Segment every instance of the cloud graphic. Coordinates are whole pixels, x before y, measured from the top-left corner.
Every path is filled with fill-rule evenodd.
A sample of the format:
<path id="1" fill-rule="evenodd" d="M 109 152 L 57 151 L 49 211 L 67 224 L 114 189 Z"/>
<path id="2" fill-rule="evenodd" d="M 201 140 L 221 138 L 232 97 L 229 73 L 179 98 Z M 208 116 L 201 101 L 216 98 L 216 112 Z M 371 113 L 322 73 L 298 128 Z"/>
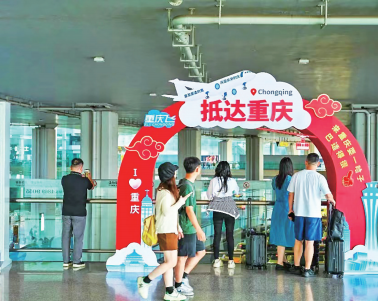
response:
<path id="1" fill-rule="evenodd" d="M 207 99 L 200 97 L 185 102 L 180 109 L 179 114 L 180 119 L 186 126 L 191 127 L 200 126 L 204 128 L 211 128 L 217 126 L 228 129 L 239 127 L 247 129 L 254 129 L 265 126 L 272 129 L 282 130 L 292 127 L 303 129 L 307 128 L 311 122 L 311 116 L 303 107 L 303 100 L 300 94 L 296 88 L 289 84 L 284 82 L 277 82 L 273 76 L 267 73 L 258 73 L 246 80 L 245 82 L 231 81 L 227 84 L 228 90 L 226 91 L 222 90 L 219 94 L 213 94 Z"/>
<path id="2" fill-rule="evenodd" d="M 324 118 L 328 116 L 333 116 L 335 112 L 339 112 L 341 110 L 342 106 L 340 102 L 332 100 L 327 94 L 320 94 L 317 99 L 313 99 L 310 103 L 305 106 L 305 108 L 310 108 L 314 110 L 315 115 L 319 118 Z"/>
<path id="3" fill-rule="evenodd" d="M 165 146 L 162 142 L 158 142 L 154 140 L 149 136 L 144 136 L 141 140 L 136 142 L 133 146 L 125 148 L 129 151 L 137 151 L 141 159 L 146 160 L 150 159 L 151 158 L 156 158 L 160 153 L 164 151 Z"/>
<path id="4" fill-rule="evenodd" d="M 143 265 L 145 264 L 149 267 L 155 267 L 159 265 L 155 254 L 150 247 L 143 247 L 137 243 L 130 243 L 127 247 L 116 251 L 116 253 L 107 260 L 106 264 L 108 271 L 115 271 L 117 266 L 120 266 L 125 263 L 126 257 L 134 252 L 142 257 Z"/>

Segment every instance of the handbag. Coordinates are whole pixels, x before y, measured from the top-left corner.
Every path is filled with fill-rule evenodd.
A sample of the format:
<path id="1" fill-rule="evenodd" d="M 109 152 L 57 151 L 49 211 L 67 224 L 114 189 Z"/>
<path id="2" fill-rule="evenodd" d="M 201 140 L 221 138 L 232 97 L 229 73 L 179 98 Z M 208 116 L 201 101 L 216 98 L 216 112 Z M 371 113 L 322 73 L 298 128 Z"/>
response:
<path id="1" fill-rule="evenodd" d="M 145 244 L 152 247 L 158 243 L 158 239 L 156 231 L 156 221 L 155 214 L 151 215 L 144 219 L 144 226 L 142 235 L 142 239 Z"/>

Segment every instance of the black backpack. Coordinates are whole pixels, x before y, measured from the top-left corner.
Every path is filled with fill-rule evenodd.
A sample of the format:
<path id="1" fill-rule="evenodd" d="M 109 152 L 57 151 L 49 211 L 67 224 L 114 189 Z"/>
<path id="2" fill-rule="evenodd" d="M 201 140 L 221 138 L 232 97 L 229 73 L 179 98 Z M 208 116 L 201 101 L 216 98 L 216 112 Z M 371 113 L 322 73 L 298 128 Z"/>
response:
<path id="1" fill-rule="evenodd" d="M 330 219 L 328 226 L 328 239 L 335 240 L 341 240 L 343 239 L 343 235 L 345 220 L 344 213 L 338 210 L 339 209 L 333 209 L 332 211 L 332 205 L 330 205 L 330 210 L 331 214 Z"/>

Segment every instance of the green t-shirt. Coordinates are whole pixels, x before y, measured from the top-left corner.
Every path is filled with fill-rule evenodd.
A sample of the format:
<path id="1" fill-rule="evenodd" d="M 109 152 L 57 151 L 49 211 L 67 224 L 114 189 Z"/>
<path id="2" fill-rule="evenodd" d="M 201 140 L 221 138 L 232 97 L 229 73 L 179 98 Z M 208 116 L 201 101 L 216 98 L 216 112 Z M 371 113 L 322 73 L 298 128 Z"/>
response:
<path id="1" fill-rule="evenodd" d="M 192 206 L 195 214 L 196 214 L 196 203 L 195 188 L 194 183 L 184 178 L 184 179 L 180 180 L 179 184 L 180 192 L 180 196 L 185 196 L 191 192 L 193 192 L 193 193 L 186 201 L 185 205 L 180 208 L 179 213 L 179 222 L 184 234 L 195 234 L 196 230 L 189 219 L 188 215 L 186 213 L 186 206 Z"/>

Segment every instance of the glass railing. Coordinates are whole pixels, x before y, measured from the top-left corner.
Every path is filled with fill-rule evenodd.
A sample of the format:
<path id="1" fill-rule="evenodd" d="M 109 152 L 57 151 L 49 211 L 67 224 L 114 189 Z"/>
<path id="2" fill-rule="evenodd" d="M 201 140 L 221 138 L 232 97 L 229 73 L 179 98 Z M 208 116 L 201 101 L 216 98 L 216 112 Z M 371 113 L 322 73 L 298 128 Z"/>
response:
<path id="1" fill-rule="evenodd" d="M 63 192 L 61 187 L 60 180 L 15 180 L 11 179 L 10 229 L 10 245 L 11 259 L 18 261 L 61 261 L 62 203 Z M 98 185 L 89 197 L 87 208 L 87 223 L 85 232 L 83 261 L 104 261 L 115 252 L 115 240 L 116 198 L 117 180 L 97 180 Z M 234 235 L 235 239 L 236 259 L 242 261 L 245 250 L 245 228 L 252 227 L 257 232 L 265 233 L 269 243 L 270 222 L 275 198 L 270 181 L 238 181 L 242 196 L 235 198 L 240 212 L 240 218 L 236 220 Z M 197 217 L 207 237 L 206 246 L 207 251 L 211 254 L 214 231 L 213 225 L 212 214 L 206 211 L 208 202 L 206 192 L 210 181 L 203 180 L 195 182 L 197 202 Z M 268 260 L 275 262 L 275 247 L 268 244 Z M 226 253 L 225 232 L 223 236 L 221 247 L 221 252 Z M 155 187 L 160 183 L 156 180 Z M 252 217 L 248 223 L 248 216 Z M 160 250 L 156 246 L 155 251 Z"/>

